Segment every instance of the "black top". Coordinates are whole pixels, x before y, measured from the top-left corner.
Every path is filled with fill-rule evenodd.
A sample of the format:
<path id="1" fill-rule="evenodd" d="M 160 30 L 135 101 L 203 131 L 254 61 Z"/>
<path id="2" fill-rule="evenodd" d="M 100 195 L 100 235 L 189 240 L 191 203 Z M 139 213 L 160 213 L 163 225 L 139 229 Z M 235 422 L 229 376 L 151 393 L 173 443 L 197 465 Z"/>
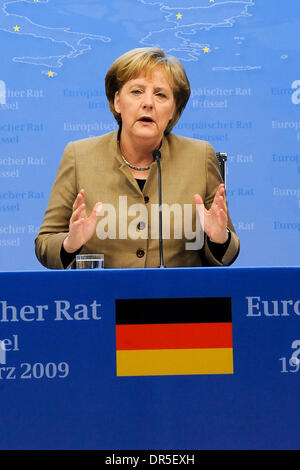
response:
<path id="1" fill-rule="evenodd" d="M 141 191 L 143 191 L 144 186 L 146 181 L 146 179 L 136 179 L 137 182 Z"/>

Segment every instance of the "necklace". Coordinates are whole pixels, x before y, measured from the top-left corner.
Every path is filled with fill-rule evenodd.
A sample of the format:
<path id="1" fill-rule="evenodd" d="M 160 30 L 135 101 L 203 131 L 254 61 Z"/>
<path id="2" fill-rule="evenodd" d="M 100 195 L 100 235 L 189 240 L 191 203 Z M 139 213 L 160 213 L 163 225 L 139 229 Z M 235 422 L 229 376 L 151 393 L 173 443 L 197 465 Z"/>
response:
<path id="1" fill-rule="evenodd" d="M 132 169 L 140 171 L 144 171 L 149 170 L 151 165 L 149 165 L 145 167 L 139 167 L 135 166 L 128 162 L 122 154 L 121 155 L 121 156 L 126 165 L 130 167 Z"/>

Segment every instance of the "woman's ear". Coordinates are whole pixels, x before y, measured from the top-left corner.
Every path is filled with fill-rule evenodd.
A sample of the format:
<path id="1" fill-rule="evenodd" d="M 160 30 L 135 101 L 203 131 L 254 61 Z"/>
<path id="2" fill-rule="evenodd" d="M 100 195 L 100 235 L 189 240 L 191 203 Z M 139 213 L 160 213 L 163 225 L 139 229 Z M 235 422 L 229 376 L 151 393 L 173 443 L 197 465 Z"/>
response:
<path id="1" fill-rule="evenodd" d="M 120 99 L 119 96 L 119 92 L 118 90 L 115 94 L 114 99 L 114 107 L 116 112 L 120 114 L 119 99 Z"/>

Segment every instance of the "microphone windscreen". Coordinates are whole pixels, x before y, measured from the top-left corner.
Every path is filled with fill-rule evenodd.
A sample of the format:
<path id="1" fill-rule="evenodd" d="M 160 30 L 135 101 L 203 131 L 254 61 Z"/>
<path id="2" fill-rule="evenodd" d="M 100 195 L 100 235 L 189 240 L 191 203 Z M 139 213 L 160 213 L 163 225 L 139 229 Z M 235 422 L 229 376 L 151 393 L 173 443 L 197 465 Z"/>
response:
<path id="1" fill-rule="evenodd" d="M 161 158 L 161 154 L 159 150 L 157 149 L 155 149 L 152 153 L 153 159 L 156 161 L 160 159 Z"/>

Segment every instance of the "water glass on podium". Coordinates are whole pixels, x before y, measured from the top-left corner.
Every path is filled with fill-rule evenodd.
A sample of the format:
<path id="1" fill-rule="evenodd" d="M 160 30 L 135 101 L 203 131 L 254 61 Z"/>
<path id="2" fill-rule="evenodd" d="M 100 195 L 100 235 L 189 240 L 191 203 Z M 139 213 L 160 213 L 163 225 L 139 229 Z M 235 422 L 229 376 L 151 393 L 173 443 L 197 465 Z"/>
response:
<path id="1" fill-rule="evenodd" d="M 104 268 L 104 254 L 79 254 L 81 255 L 76 255 L 76 269 L 99 269 Z"/>

